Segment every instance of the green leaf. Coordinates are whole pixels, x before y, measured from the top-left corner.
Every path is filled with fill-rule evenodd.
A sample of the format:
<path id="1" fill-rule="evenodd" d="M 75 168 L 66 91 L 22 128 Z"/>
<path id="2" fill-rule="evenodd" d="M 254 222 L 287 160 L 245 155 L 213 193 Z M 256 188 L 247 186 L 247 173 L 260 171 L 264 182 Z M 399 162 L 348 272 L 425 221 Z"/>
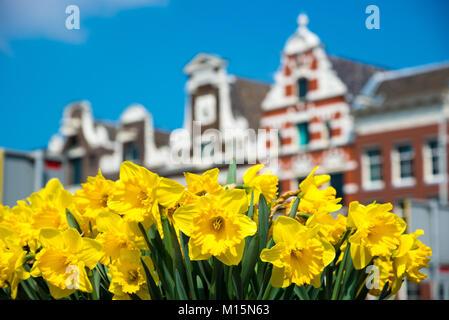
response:
<path id="1" fill-rule="evenodd" d="M 269 223 L 268 218 L 270 213 L 268 205 L 263 195 L 261 193 L 259 200 L 259 228 L 258 232 L 260 237 L 260 240 L 259 251 L 263 251 L 261 250 L 266 247 L 269 228 Z"/>
<path id="2" fill-rule="evenodd" d="M 27 281 L 32 278 L 30 278 L 26 280 L 25 280 L 20 283 L 20 285 L 23 289 L 26 294 L 30 300 L 40 300 L 40 298 L 37 293 L 31 286 L 29 281 Z"/>
<path id="3" fill-rule="evenodd" d="M 235 184 L 237 183 L 237 179 L 236 170 L 237 170 L 236 165 L 236 160 L 235 155 L 229 165 L 227 176 L 226 184 Z"/>
<path id="4" fill-rule="evenodd" d="M 299 286 L 295 285 L 294 290 L 295 293 L 300 300 L 310 300 L 310 298 L 304 286 Z"/>
<path id="5" fill-rule="evenodd" d="M 380 300 L 384 300 L 391 292 L 388 287 L 389 287 L 389 281 L 386 281 L 386 282 L 381 292 L 381 294 L 380 294 L 378 299 Z"/>
<path id="6" fill-rule="evenodd" d="M 189 299 L 185 290 L 184 284 L 178 271 L 179 270 L 175 270 L 175 278 L 177 294 L 179 299 L 182 300 L 187 300 Z"/>
<path id="7" fill-rule="evenodd" d="M 147 284 L 148 290 L 152 299 L 155 300 L 162 300 L 162 296 L 161 295 L 160 290 L 155 283 L 150 271 L 147 266 L 144 262 L 142 258 L 141 257 L 141 262 L 144 269 L 147 281 Z"/>
<path id="8" fill-rule="evenodd" d="M 350 253 L 350 244 L 349 241 L 345 249 L 342 261 L 341 261 L 337 272 L 337 276 L 334 288 L 331 299 L 334 300 L 338 299 L 340 296 L 340 292 L 342 285 L 344 288 L 344 284 L 342 284 L 342 280 L 343 272 L 346 268 L 348 263 L 348 259 L 351 260 Z"/>
<path id="9" fill-rule="evenodd" d="M 285 289 L 284 292 L 282 300 L 291 300 L 293 298 L 294 292 L 294 288 L 297 286 L 293 283 Z"/>
<path id="10" fill-rule="evenodd" d="M 351 284 L 355 281 L 351 281 L 349 280 L 353 280 L 354 272 L 354 268 L 351 257 L 348 257 L 345 267 L 344 271 L 345 273 L 344 275 L 342 287 L 339 294 L 339 299 L 344 299 L 345 295 L 346 297 L 346 292 L 350 290 L 351 286 Z"/>
<path id="11" fill-rule="evenodd" d="M 184 257 L 185 264 L 186 268 L 187 282 L 188 280 L 190 294 L 192 298 L 192 299 L 196 300 L 197 298 L 196 288 L 193 281 L 192 267 L 191 262 L 189 255 L 188 244 L 189 238 L 185 234 L 180 231 L 179 230 L 182 250 Z"/>
<path id="12" fill-rule="evenodd" d="M 236 292 L 236 297 L 238 300 L 242 300 L 244 298 L 244 294 L 243 289 L 241 277 L 238 269 L 236 268 L 232 268 L 232 281 L 234 288 L 235 294 Z M 245 292 L 246 290 L 248 288 L 245 288 Z"/>
<path id="13" fill-rule="evenodd" d="M 253 272 L 260 255 L 259 246 L 259 235 L 257 232 L 254 236 L 246 239 L 246 245 L 242 261 L 241 279 L 243 279 L 242 284 L 242 289 L 245 293 L 248 288 L 250 278 L 250 274 Z"/>
<path id="14" fill-rule="evenodd" d="M 248 213 L 247 214 L 250 219 L 253 219 L 254 209 L 254 193 L 255 192 L 251 191 L 251 198 L 250 205 L 248 211 Z"/>
<path id="15" fill-rule="evenodd" d="M 68 224 L 71 228 L 73 228 L 77 229 L 80 234 L 82 234 L 82 231 L 78 223 L 72 213 L 67 209 L 66 210 L 66 217 Z"/>
<path id="16" fill-rule="evenodd" d="M 93 287 L 92 296 L 93 300 L 99 300 L 100 298 L 100 280 L 101 280 L 99 272 L 95 267 L 93 270 L 92 268 L 92 275 L 89 277 Z"/>
<path id="17" fill-rule="evenodd" d="M 198 290 L 198 296 L 200 300 L 206 300 L 206 295 L 207 297 L 206 291 L 204 287 L 203 282 L 198 274 L 196 277 L 196 283 Z"/>
<path id="18" fill-rule="evenodd" d="M 218 260 L 217 258 L 213 257 L 212 256 L 213 266 L 213 279 L 211 292 L 212 292 L 214 301 L 215 300 L 219 300 L 224 299 L 223 294 L 225 290 L 224 267 L 223 263 Z"/>

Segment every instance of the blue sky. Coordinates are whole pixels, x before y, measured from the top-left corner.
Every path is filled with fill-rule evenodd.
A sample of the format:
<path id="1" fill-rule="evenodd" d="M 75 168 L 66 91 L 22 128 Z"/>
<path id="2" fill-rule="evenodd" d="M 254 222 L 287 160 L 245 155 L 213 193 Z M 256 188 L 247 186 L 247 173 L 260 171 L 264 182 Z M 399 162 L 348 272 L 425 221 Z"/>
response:
<path id="1" fill-rule="evenodd" d="M 449 29 L 449 1 L 441 0 L 376 1 L 332 0 L 320 1 L 280 0 L 274 1 L 208 0 L 99 0 L 95 2 L 84 0 L 0 0 L 0 147 L 28 150 L 45 147 L 52 134 L 57 133 L 64 106 L 75 100 L 90 100 L 95 118 L 115 121 L 126 107 L 133 103 L 142 103 L 153 115 L 156 127 L 171 130 L 182 126 L 185 99 L 184 86 L 186 78 L 182 71 L 185 64 L 199 52 L 216 53 L 229 61 L 229 73 L 270 83 L 280 61 L 280 53 L 288 37 L 296 30 L 298 13 L 305 12 L 310 17 L 309 29 L 317 34 L 325 45 L 327 53 L 371 64 L 394 69 L 445 61 L 449 61 L 449 45 L 447 33 Z M 79 4 L 82 28 L 70 31 L 65 29 L 66 4 Z M 380 30 L 365 29 L 365 7 L 370 4 L 376 4 L 380 10 Z"/>

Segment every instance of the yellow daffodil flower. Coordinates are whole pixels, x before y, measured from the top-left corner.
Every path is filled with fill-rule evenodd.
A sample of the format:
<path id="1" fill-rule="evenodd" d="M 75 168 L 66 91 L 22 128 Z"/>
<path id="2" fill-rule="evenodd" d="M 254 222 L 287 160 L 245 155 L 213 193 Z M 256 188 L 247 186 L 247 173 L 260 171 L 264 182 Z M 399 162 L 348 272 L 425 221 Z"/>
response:
<path id="1" fill-rule="evenodd" d="M 184 174 L 187 184 L 187 190 L 192 193 L 196 195 L 201 196 L 208 194 L 214 194 L 219 192 L 224 189 L 218 182 L 219 168 L 215 168 L 205 172 L 201 175 L 186 172 Z"/>
<path id="2" fill-rule="evenodd" d="M 315 287 L 320 287 L 320 277 L 323 270 L 326 266 L 332 262 L 335 256 L 335 249 L 329 242 L 319 237 L 318 232 L 319 226 L 311 229 L 303 225 L 296 220 L 285 216 L 280 216 L 274 221 L 273 232 L 273 238 L 275 245 L 270 249 L 263 249 L 260 256 L 260 260 L 274 264 L 271 279 L 271 285 L 274 287 L 286 287 L 293 283 L 299 286 L 306 284 L 311 284 Z"/>
<path id="3" fill-rule="evenodd" d="M 349 204 L 348 218 L 347 222 L 349 227 L 356 231 L 348 238 L 351 245 L 351 255 L 355 269 L 362 269 L 370 262 L 373 257 L 382 256 L 386 257 L 391 255 L 393 250 L 397 248 L 400 242 L 400 236 L 405 231 L 406 225 L 405 221 L 390 211 L 392 207 L 391 203 L 383 204 L 372 203 L 366 206 L 359 204 L 356 200 Z"/>
<path id="4" fill-rule="evenodd" d="M 344 232 L 347 230 L 346 217 L 338 213 L 336 220 L 330 213 L 322 212 L 318 212 L 307 219 L 306 226 L 312 228 L 316 226 L 320 226 L 318 235 L 325 239 L 334 245 L 338 243 Z"/>
<path id="5" fill-rule="evenodd" d="M 115 189 L 115 183 L 112 181 L 104 178 L 100 170 L 99 170 L 96 177 L 87 177 L 87 183 L 81 183 L 82 189 L 76 191 L 74 195 L 74 200 L 80 213 L 93 221 L 94 221 L 99 213 L 112 210 L 108 206 L 108 201 Z"/>
<path id="6" fill-rule="evenodd" d="M 189 244 L 189 255 L 192 260 L 204 260 L 213 256 L 222 262 L 227 265 L 237 265 L 241 260 L 245 244 L 244 238 L 255 234 L 257 228 L 256 223 L 245 215 L 248 209 L 247 195 L 243 189 L 231 189 L 229 190 L 224 190 L 220 193 L 201 198 L 192 204 L 181 207 L 175 211 L 173 217 L 176 223 L 183 233 L 190 237 Z"/>
<path id="7" fill-rule="evenodd" d="M 375 272 L 372 278 L 373 282 L 371 283 L 373 287 L 369 290 L 369 294 L 376 296 L 380 296 L 381 293 L 386 283 L 388 282 L 388 288 L 392 287 L 394 276 L 392 259 L 383 257 L 379 257 L 374 260 L 374 267 L 372 270 L 372 272 Z"/>
<path id="8" fill-rule="evenodd" d="M 263 174 L 258 174 L 264 166 L 263 164 L 259 164 L 251 167 L 244 172 L 243 178 L 244 186 L 249 187 L 250 191 L 248 195 L 248 201 L 251 202 L 251 192 L 255 193 L 254 194 L 253 203 L 257 204 L 259 200 L 260 194 L 263 194 L 268 204 L 277 198 L 278 187 L 277 187 L 279 180 L 275 175 L 271 174 L 271 171 L 264 172 Z"/>
<path id="9" fill-rule="evenodd" d="M 109 271 L 111 279 L 109 290 L 114 294 L 113 299 L 116 300 L 129 300 L 130 298 L 129 294 L 136 294 L 140 299 L 145 300 L 151 299 L 148 290 L 145 271 L 140 258 L 144 261 L 156 284 L 159 282 L 157 275 L 154 272 L 154 268 L 151 259 L 147 256 L 141 256 L 140 251 L 121 249 L 119 257 L 113 264 L 109 266 Z"/>
<path id="10" fill-rule="evenodd" d="M 63 230 L 69 228 L 66 216 L 66 209 L 73 207 L 73 195 L 63 188 L 62 184 L 56 179 L 50 179 L 46 185 L 45 188 L 36 193 L 31 194 L 29 198 L 27 199 L 30 204 L 29 206 L 33 214 L 33 228 L 39 230 L 43 228 L 57 228 Z"/>
<path id="11" fill-rule="evenodd" d="M 307 214 L 314 214 L 318 212 L 324 212 L 328 213 L 337 211 L 343 206 L 339 203 L 342 198 L 336 198 L 336 191 L 333 187 L 329 186 L 322 190 L 320 188 L 324 184 L 330 181 L 330 175 L 314 175 L 318 167 L 315 167 L 309 175 L 300 183 L 299 187 L 302 194 L 298 208 L 298 211 Z"/>
<path id="12" fill-rule="evenodd" d="M 76 229 L 71 228 L 64 231 L 52 228 L 43 228 L 40 233 L 40 241 L 43 247 L 40 252 L 36 254 L 36 260 L 30 273 L 34 277 L 41 276 L 49 283 L 50 293 L 56 300 L 67 296 L 78 290 L 86 292 L 92 292 L 92 286 L 87 275 L 86 269 L 93 269 L 97 264 L 103 255 L 102 246 L 98 241 L 87 238 L 82 238 Z"/>
<path id="13" fill-rule="evenodd" d="M 14 300 L 17 295 L 18 284 L 23 280 L 28 279 L 30 275 L 23 266 L 24 262 L 24 258 L 27 252 L 22 249 L 21 243 L 21 239 L 18 234 L 0 226 L 0 288 L 9 288 L 11 292 L 11 296 Z"/>
<path id="14" fill-rule="evenodd" d="M 28 247 L 29 251 L 34 252 L 38 249 L 39 245 L 38 241 L 39 229 L 33 228 L 33 213 L 29 206 L 25 204 L 26 205 L 20 205 L 13 207 L 10 211 L 8 207 L 8 209 L 3 211 L 3 218 L 0 223 L 0 227 L 3 227 L 14 232 L 19 236 L 21 240 L 20 245 L 23 247 Z"/>
<path id="15" fill-rule="evenodd" d="M 124 161 L 120 168 L 120 178 L 116 184 L 115 190 L 112 195 L 108 200 L 108 207 L 123 216 L 126 221 L 143 222 L 149 226 L 155 224 L 162 238 L 163 232 L 158 201 L 156 193 L 160 180 L 159 176 L 145 168 L 134 164 L 128 161 Z"/>
<path id="16" fill-rule="evenodd" d="M 102 262 L 107 265 L 108 265 L 119 257 L 121 249 L 126 249 L 133 250 L 140 249 L 147 250 L 143 236 L 138 227 L 136 222 L 128 221 L 121 218 L 118 214 L 112 213 L 107 213 L 103 212 L 103 213 L 98 214 L 96 222 L 99 233 L 96 238 L 103 246 L 104 256 Z"/>
<path id="17" fill-rule="evenodd" d="M 426 278 L 426 274 L 420 272 L 420 269 L 427 267 L 432 255 L 432 251 L 431 248 L 423 244 L 417 237 L 425 233 L 421 230 L 418 230 L 414 233 L 401 235 L 400 240 L 400 244 L 397 250 L 393 255 L 393 262 L 395 277 L 395 281 L 393 287 L 393 292 L 397 292 L 400 288 L 402 281 L 405 277 L 413 283 L 418 283 Z"/>

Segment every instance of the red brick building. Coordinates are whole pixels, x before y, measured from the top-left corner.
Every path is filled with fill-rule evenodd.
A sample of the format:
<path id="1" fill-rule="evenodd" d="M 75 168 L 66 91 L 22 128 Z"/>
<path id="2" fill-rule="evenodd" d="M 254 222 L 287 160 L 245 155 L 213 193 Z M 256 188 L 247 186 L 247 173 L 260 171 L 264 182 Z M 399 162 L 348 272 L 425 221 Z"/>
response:
<path id="1" fill-rule="evenodd" d="M 355 177 L 359 189 L 352 197 L 368 202 L 374 200 L 399 204 L 406 198 L 425 199 L 438 199 L 447 204 L 448 197 L 447 176 L 447 145 L 449 97 L 449 63 L 431 66 L 414 68 L 393 72 L 392 71 L 380 73 L 373 77 L 355 103 L 353 109 L 355 132 L 354 152 L 358 155 L 359 159 Z"/>

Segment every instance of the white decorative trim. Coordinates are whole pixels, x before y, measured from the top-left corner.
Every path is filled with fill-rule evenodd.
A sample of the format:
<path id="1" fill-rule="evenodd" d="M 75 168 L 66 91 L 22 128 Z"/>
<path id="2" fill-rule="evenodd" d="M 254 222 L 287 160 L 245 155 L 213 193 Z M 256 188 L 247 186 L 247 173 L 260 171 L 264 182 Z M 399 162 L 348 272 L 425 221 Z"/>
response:
<path id="1" fill-rule="evenodd" d="M 359 117 L 355 119 L 355 128 L 357 135 L 365 135 L 379 133 L 385 134 L 385 132 L 392 131 L 401 130 L 409 128 L 414 128 L 427 125 L 438 124 L 442 116 L 440 104 L 416 109 L 410 109 L 393 112 L 388 112 L 371 115 L 368 117 Z"/>
<path id="2" fill-rule="evenodd" d="M 359 189 L 358 185 L 354 183 L 346 183 L 348 184 L 344 184 L 343 189 L 344 194 L 348 195 L 357 193 Z"/>
<path id="3" fill-rule="evenodd" d="M 117 142 L 124 143 L 135 140 L 135 139 L 137 135 L 137 131 L 132 129 L 122 130 L 117 133 L 116 140 Z"/>
<path id="4" fill-rule="evenodd" d="M 85 153 L 86 155 L 86 150 L 82 147 L 81 146 L 79 147 L 72 148 L 67 151 L 67 157 L 70 158 L 79 158 L 84 157 Z"/>
<path id="5" fill-rule="evenodd" d="M 63 136 L 73 136 L 80 130 L 90 147 L 93 148 L 103 147 L 107 149 L 113 149 L 113 143 L 110 139 L 106 128 L 100 124 L 95 125 L 90 104 L 88 101 L 82 101 L 73 103 L 67 106 L 64 111 L 64 114 L 60 131 Z M 72 113 L 76 110 L 80 110 L 81 114 L 81 119 L 73 118 Z"/>

